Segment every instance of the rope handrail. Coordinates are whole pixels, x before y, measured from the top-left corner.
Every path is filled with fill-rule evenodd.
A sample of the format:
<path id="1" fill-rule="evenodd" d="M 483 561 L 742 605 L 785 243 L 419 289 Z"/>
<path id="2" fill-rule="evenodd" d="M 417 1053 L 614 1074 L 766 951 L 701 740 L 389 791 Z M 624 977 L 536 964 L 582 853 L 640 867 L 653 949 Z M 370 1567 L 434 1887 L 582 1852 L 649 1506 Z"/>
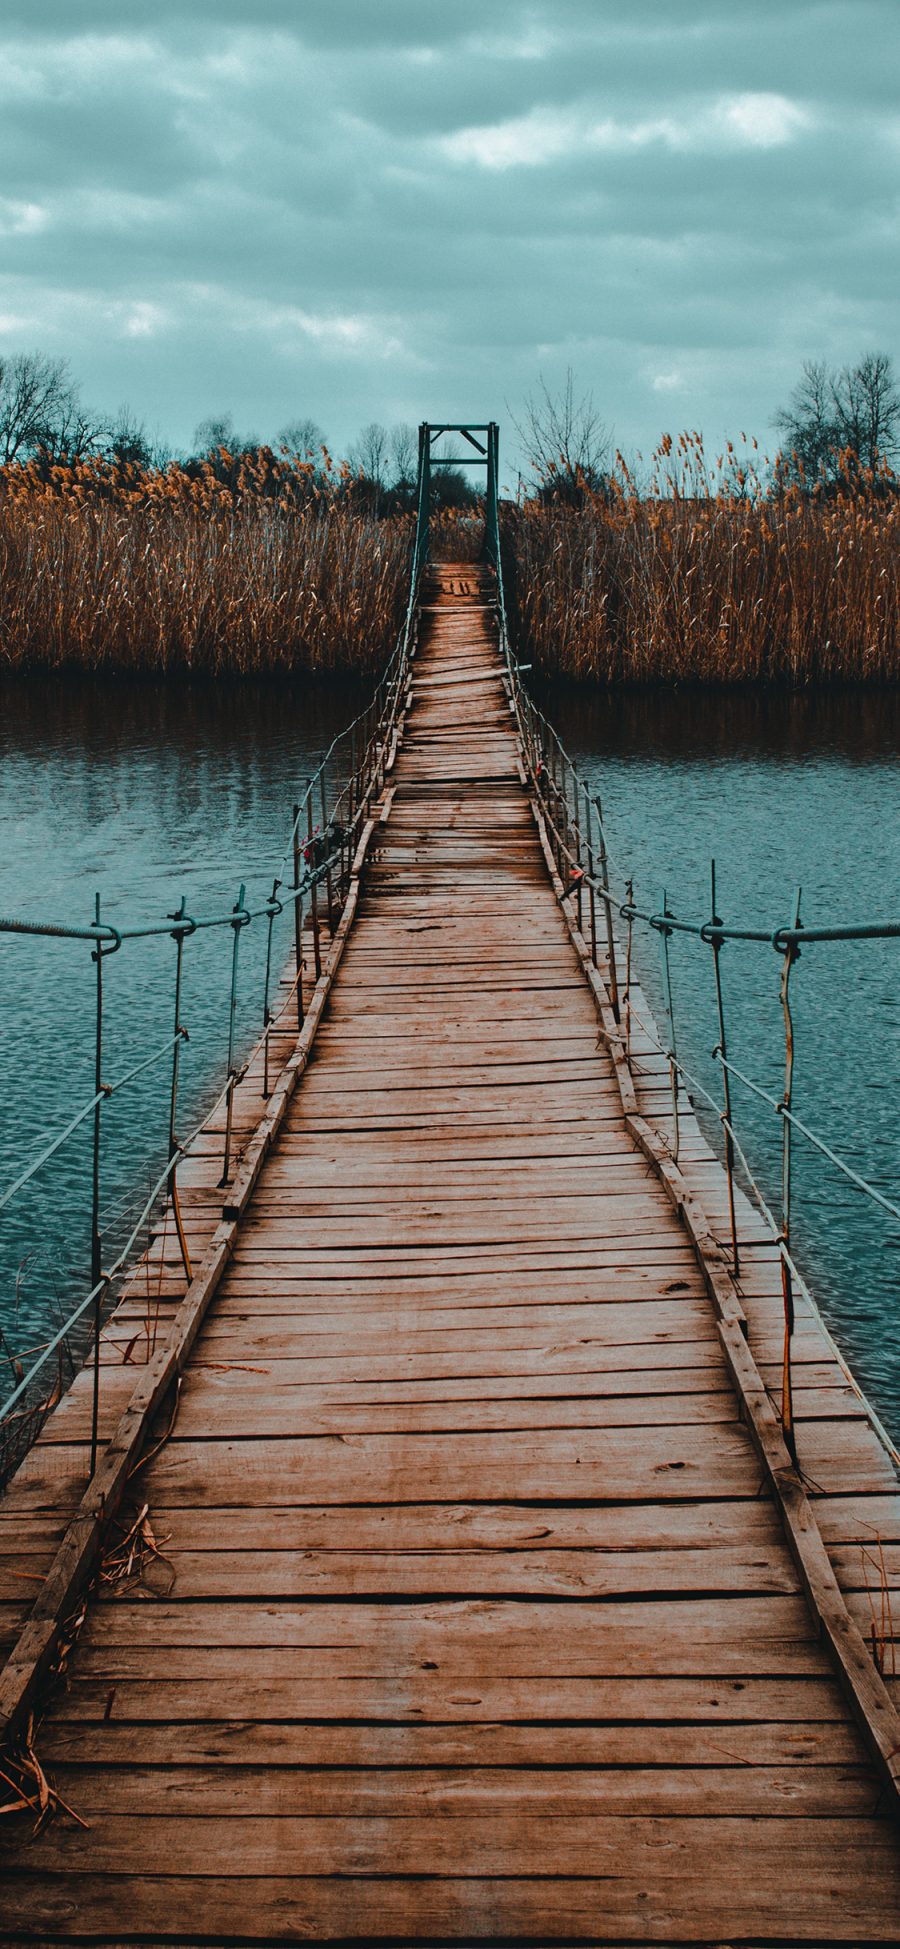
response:
<path id="1" fill-rule="evenodd" d="M 99 1350 L 103 1303 L 165 1188 L 171 1202 L 186 1276 L 190 1283 L 192 1268 L 178 1200 L 176 1179 L 179 1161 L 224 1104 L 226 1119 L 222 1186 L 229 1180 L 235 1090 L 251 1063 L 263 1053 L 263 1098 L 269 1095 L 269 1051 L 272 1034 L 293 1003 L 300 1029 L 304 1019 L 301 919 L 308 902 L 316 979 L 321 970 L 319 891 L 324 888 L 330 930 L 350 888 L 352 861 L 376 794 L 383 789 L 405 700 L 409 662 L 413 654 L 420 580 L 426 552 L 427 504 L 420 493 L 404 614 L 395 645 L 367 704 L 331 741 L 300 794 L 268 899 L 247 904 L 243 883 L 232 907 L 203 914 L 188 913 L 184 898 L 178 910 L 159 919 L 125 920 L 120 927 L 101 916 L 98 894 L 92 923 L 84 926 L 15 917 L 0 918 L 0 933 L 89 943 L 96 979 L 95 1090 L 0 1196 L 0 1210 L 5 1209 L 80 1127 L 93 1117 L 90 1290 L 71 1311 L 0 1408 L 0 1429 L 28 1398 L 46 1364 L 93 1308 L 94 1372 L 90 1473 L 96 1465 L 100 1376 Z M 102 1269 L 102 1245 L 131 1199 L 103 1206 L 101 1226 L 100 1148 L 102 1109 L 107 1100 L 168 1055 L 171 1059 L 167 1159 L 111 1267 Z M 182 964 L 186 942 L 201 931 L 231 929 L 227 1076 L 213 1103 L 186 1141 L 176 1139 L 180 1053 L 189 1033 L 181 1019 Z M 102 1080 L 104 963 L 128 943 L 169 937 L 175 946 L 175 1019 L 167 1040 L 108 1085 Z M 259 921 L 267 922 L 262 1030 L 242 1060 L 235 1053 L 239 939 L 246 928 Z M 270 1008 L 274 922 L 287 911 L 293 911 L 296 967 L 279 1008 Z M 339 751 L 350 749 L 344 777 L 329 791 L 329 772 Z M 286 885 L 289 863 L 294 875 Z"/>
<path id="2" fill-rule="evenodd" d="M 579 931 L 585 896 L 590 906 L 591 959 L 598 966 L 597 905 L 605 913 L 608 993 L 616 1025 L 625 1017 L 620 1049 L 634 1074 L 631 1025 L 636 1020 L 669 1067 L 672 1102 L 672 1160 L 678 1162 L 680 1139 L 678 1093 L 680 1083 L 713 1111 L 723 1132 L 733 1270 L 737 1279 L 741 1260 L 733 1176 L 738 1163 L 779 1248 L 786 1328 L 780 1415 L 789 1452 L 796 1459 L 793 1423 L 791 1364 L 794 1286 L 810 1296 L 791 1249 L 792 1135 L 802 1137 L 860 1193 L 892 1218 L 900 1221 L 900 1206 L 853 1166 L 792 1107 L 796 1048 L 790 996 L 792 971 L 804 948 L 820 945 L 900 939 L 900 920 L 811 923 L 800 918 L 800 889 L 795 891 L 792 919 L 769 926 L 727 925 L 716 911 L 715 861 L 711 862 L 712 910 L 703 920 L 673 914 L 664 889 L 660 907 L 635 900 L 633 872 L 611 846 L 600 801 L 573 762 L 558 734 L 522 684 L 522 669 L 510 645 L 504 591 L 498 509 L 494 504 L 489 548 L 497 573 L 497 625 L 509 704 L 515 719 L 525 774 L 541 813 L 562 884 L 562 899 L 576 898 Z M 731 1061 L 727 1053 L 725 1003 L 720 966 L 721 948 L 730 943 L 770 947 L 781 962 L 779 993 L 784 1027 L 785 1086 L 780 1099 L 757 1084 Z M 711 1053 L 721 1069 L 723 1093 L 722 1103 L 685 1066 L 677 1051 L 669 943 L 679 935 L 711 950 L 720 1038 Z M 777 1219 L 762 1192 L 734 1122 L 731 1100 L 731 1079 L 746 1087 L 777 1116 L 781 1129 L 781 1217 Z M 669 1019 L 668 1045 L 634 1007 L 632 969 L 635 925 L 644 925 L 659 937 L 665 1009 Z M 621 970 L 622 939 L 613 925 L 614 914 L 624 930 L 624 983 Z M 839 1349 L 835 1349 L 845 1371 L 856 1386 Z M 612 885 L 613 873 L 622 883 L 621 895 Z M 897 1453 L 872 1415 L 892 1453 Z"/>
<path id="3" fill-rule="evenodd" d="M 1 1211 L 93 1114 L 94 1120 L 94 1174 L 91 1288 L 0 1412 L 0 1424 L 47 1360 L 95 1301 L 95 1362 L 98 1358 L 101 1302 L 165 1184 L 169 1186 L 186 1272 L 190 1278 L 190 1261 L 177 1201 L 176 1170 L 187 1146 L 175 1140 L 179 1055 L 188 1034 L 180 1020 L 181 966 L 185 942 L 200 931 L 232 929 L 227 1077 L 208 1118 L 225 1103 L 226 1127 L 222 1186 L 229 1180 L 234 1089 L 261 1050 L 264 1063 L 263 1094 L 268 1095 L 269 1045 L 273 1031 L 294 1003 L 302 1027 L 303 989 L 300 931 L 304 905 L 309 899 L 315 973 L 320 974 L 319 890 L 325 888 L 330 926 L 348 882 L 350 859 L 375 792 L 383 786 L 388 748 L 403 708 L 428 531 L 427 471 L 420 451 L 420 471 L 407 603 L 397 642 L 368 705 L 333 738 L 294 807 L 288 838 L 267 899 L 247 906 L 243 884 L 233 907 L 200 915 L 188 914 L 185 904 L 163 919 L 115 925 L 101 918 L 98 898 L 93 924 L 83 927 L 14 918 L 0 919 L 0 932 L 90 942 L 97 980 L 97 1064 L 95 1092 L 0 1197 Z M 600 801 L 569 756 L 558 733 L 522 684 L 522 669 L 511 648 L 505 597 L 494 454 L 494 491 L 488 493 L 484 547 L 496 570 L 497 628 L 507 690 L 527 775 L 543 816 L 567 898 L 590 902 L 593 960 L 597 966 L 596 902 L 605 913 L 611 998 L 616 1022 L 626 1010 L 622 1047 L 631 1065 L 631 1023 L 637 1022 L 669 1066 L 673 1100 L 674 1156 L 679 1155 L 678 1087 L 693 1091 L 713 1110 L 725 1137 L 735 1271 L 739 1260 L 732 1173 L 736 1159 L 778 1242 L 788 1280 L 801 1281 L 790 1250 L 790 1136 L 794 1131 L 831 1162 L 850 1184 L 898 1220 L 900 1207 L 845 1161 L 792 1107 L 793 1037 L 788 991 L 792 968 L 805 946 L 900 938 L 900 921 L 813 925 L 801 921 L 798 895 L 792 920 L 769 926 L 727 925 L 715 911 L 714 867 L 712 910 L 706 919 L 683 918 L 672 911 L 664 891 L 661 906 L 634 899 L 634 875 L 611 845 Z M 168 1161 L 111 1271 L 100 1276 L 99 1146 L 102 1103 L 167 1054 L 173 1058 Z M 101 1080 L 103 962 L 130 942 L 169 936 L 176 949 L 175 1029 L 164 1044 L 107 1087 Z M 785 1093 L 780 1099 L 758 1085 L 728 1058 L 719 963 L 720 948 L 729 943 L 768 946 L 782 958 L 781 995 L 787 1042 Z M 700 943 L 713 953 L 721 1039 L 711 1054 L 719 1062 L 725 1096 L 724 1108 L 677 1055 L 668 944 L 678 935 Z M 767 1104 L 781 1122 L 783 1155 L 782 1216 L 780 1225 L 766 1204 L 734 1124 L 729 1088 L 732 1078 Z M 260 919 L 268 923 L 262 1031 L 241 1063 L 234 1055 L 239 936 Z M 659 936 L 669 1028 L 668 1047 L 633 1004 L 632 939 L 638 924 Z M 269 1005 L 274 921 L 287 910 L 294 913 L 296 971 L 276 1012 Z M 328 795 L 328 773 L 338 751 L 350 745 L 349 775 Z M 618 959 L 623 949 L 613 916 L 626 934 L 625 976 L 620 995 Z"/>
<path id="4" fill-rule="evenodd" d="M 785 1118 L 851 1182 L 900 1222 L 900 1205 L 888 1198 L 876 1187 L 858 1173 L 815 1132 L 787 1106 L 747 1075 L 716 1048 L 712 1053 L 744 1087 L 769 1106 L 777 1116 Z"/>
<path id="5" fill-rule="evenodd" d="M 750 1078 L 723 1055 L 718 1045 L 711 1053 L 725 1069 L 759 1098 L 768 1104 L 778 1116 L 785 1119 L 837 1167 L 839 1171 L 891 1215 L 900 1221 L 900 1208 L 850 1166 L 831 1148 L 820 1134 L 814 1131 L 780 1100 Z M 644 913 L 632 903 L 618 903 L 605 885 L 585 871 L 580 885 L 593 889 L 603 898 L 609 898 L 626 919 L 640 919 L 664 934 L 672 925 L 672 916 Z M 678 1060 L 674 1049 L 655 1040 L 655 1048 L 677 1067 L 687 1084 L 701 1090 L 720 1117 L 719 1108 L 695 1077 L 689 1075 Z M 544 817 L 558 843 L 558 849 L 571 865 L 577 865 L 577 856 L 562 838 L 551 813 L 544 807 Z M 699 931 L 699 938 L 711 945 L 724 936 L 717 927 L 709 932 Z M 805 939 L 804 929 L 785 929 L 786 944 Z M 650 1024 L 632 1008 L 632 1013 L 652 1040 Z M 771 945 L 771 936 L 761 935 L 759 939 Z"/>
<path id="6" fill-rule="evenodd" d="M 0 1210 L 4 1209 L 18 1193 L 59 1150 L 67 1140 L 100 1102 L 116 1094 L 166 1055 L 170 1054 L 178 1039 L 187 1040 L 187 1031 L 182 1027 L 163 1044 L 113 1083 L 103 1085 L 59 1133 L 7 1189 L 0 1197 Z"/>
<path id="7" fill-rule="evenodd" d="M 680 919 L 668 912 L 664 915 L 655 910 L 646 910 L 626 902 L 616 902 L 620 915 L 645 922 L 659 932 L 667 930 L 693 935 L 705 942 L 746 942 L 772 946 L 780 954 L 791 944 L 799 950 L 806 945 L 900 938 L 900 920 L 853 922 L 816 926 L 780 924 L 750 928 L 724 925 L 721 921 Z M 537 720 L 571 774 L 584 791 L 588 789 L 585 780 L 563 745 L 559 735 L 531 696 L 523 692 L 529 716 Z M 630 878 L 629 870 L 613 851 L 604 819 L 596 797 L 591 797 L 599 827 L 604 837 L 608 862 L 616 862 L 623 883 Z M 556 797 L 562 790 L 546 772 L 541 778 L 544 788 Z M 594 878 L 595 891 L 615 902 L 616 896 L 607 882 L 601 884 Z M 515 673 L 521 667 L 510 657 L 510 667 Z"/>
<path id="8" fill-rule="evenodd" d="M 39 1358 L 0 1408 L 0 1423 L 7 1419 L 12 1410 L 29 1389 L 47 1361 L 69 1335 L 84 1315 L 108 1289 L 125 1264 L 144 1224 L 149 1216 L 164 1185 L 176 1166 L 177 1158 L 170 1158 L 154 1184 L 127 1239 L 110 1268 L 105 1271 L 86 1296 L 75 1308 L 54 1337 L 42 1351 Z M 199 1133 L 200 1125 L 189 1142 Z"/>

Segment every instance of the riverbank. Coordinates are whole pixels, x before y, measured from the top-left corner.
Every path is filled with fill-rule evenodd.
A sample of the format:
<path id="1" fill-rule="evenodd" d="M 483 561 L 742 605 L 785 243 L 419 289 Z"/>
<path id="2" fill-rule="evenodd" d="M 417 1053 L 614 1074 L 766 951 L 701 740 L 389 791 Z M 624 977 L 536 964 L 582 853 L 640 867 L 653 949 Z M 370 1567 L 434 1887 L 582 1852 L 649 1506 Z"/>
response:
<path id="1" fill-rule="evenodd" d="M 821 500 L 795 492 L 755 501 L 723 493 L 705 499 L 642 498 L 615 485 L 608 494 L 587 496 L 580 508 L 532 501 L 509 513 L 505 527 L 508 594 L 520 655 L 544 675 L 590 685 L 678 684 L 807 686 L 820 683 L 884 684 L 900 677 L 900 497 L 851 491 Z"/>
<path id="2" fill-rule="evenodd" d="M 77 670 L 175 679 L 265 678 L 302 672 L 371 676 L 383 667 L 396 639 L 407 598 L 412 516 L 372 514 L 347 478 L 317 479 L 266 452 L 226 469 L 212 461 L 158 471 L 84 465 L 42 473 L 34 467 L 0 471 L 0 670 Z M 900 676 L 900 495 L 853 480 L 829 495 L 744 493 L 723 482 L 706 495 L 640 494 L 619 474 L 599 492 L 582 492 L 580 506 L 536 498 L 502 507 L 504 573 L 511 626 L 518 654 L 539 676 L 600 689 L 695 684 L 799 689 L 831 684 L 885 685 Z M 445 510 L 432 520 L 433 551 L 452 559 L 471 558 L 481 544 L 481 526 L 469 510 Z"/>
<path id="3" fill-rule="evenodd" d="M 7 840 L 0 868 L 0 911 L 87 924 L 98 888 L 109 920 L 174 912 L 183 896 L 195 914 L 231 908 L 242 880 L 251 906 L 267 900 L 288 839 L 292 806 L 319 757 L 358 704 L 344 683 L 62 680 L 55 674 L 4 683 L 0 716 L 0 815 Z M 635 874 L 638 901 L 657 904 L 664 885 L 676 913 L 709 912 L 709 856 L 716 856 L 721 913 L 770 925 L 789 918 L 794 885 L 803 884 L 803 918 L 885 916 L 897 869 L 896 752 L 900 736 L 900 690 L 815 688 L 789 697 L 766 690 L 578 692 L 558 682 L 540 686 L 540 700 L 602 802 L 615 859 Z M 795 978 L 798 1112 L 813 1128 L 849 1132 L 853 1165 L 891 1195 L 896 1153 L 889 1060 L 896 957 L 892 944 L 871 943 L 804 954 Z M 58 1131 L 93 1092 L 94 969 L 88 944 L 17 937 L 0 953 L 0 1002 L 6 1026 L 0 1058 L 0 1184 L 11 1183 L 41 1133 Z M 900 1366 L 890 1325 L 899 1300 L 893 1224 L 798 1143 L 795 1176 L 797 1243 L 830 1322 L 895 1436 L 900 1432 Z M 62 1152 L 50 1202 L 43 1177 L 7 1210 L 0 1233 L 0 1325 L 17 1353 L 41 1341 L 88 1276 L 90 1162 L 85 1129 Z M 232 935 L 201 930 L 186 943 L 182 1015 L 191 1037 L 183 1052 L 180 1091 L 186 1126 L 201 1116 L 221 1085 L 227 1050 Z M 105 973 L 108 1075 L 117 1076 L 171 1032 L 172 940 L 167 936 L 114 954 Z M 148 1171 L 164 1163 L 168 1108 L 162 1067 L 104 1109 L 103 1199 L 116 1229 L 147 1195 Z M 779 959 L 770 948 L 727 948 L 722 965 L 733 1060 L 774 1090 L 784 1069 Z M 677 937 L 670 946 L 681 1055 L 687 1067 L 717 1092 L 715 997 L 709 955 Z M 248 1045 L 261 1015 L 266 930 L 252 925 L 240 938 L 236 1030 L 239 1049 Z M 779 1132 L 766 1110 L 743 1091 L 738 1114 L 768 1188 L 778 1194 Z M 640 975 L 661 1018 L 659 940 L 635 933 Z M 293 936 L 290 910 L 276 922 L 272 966 L 283 965 Z M 847 1033 L 847 994 L 853 997 L 853 1035 Z"/>
<path id="4" fill-rule="evenodd" d="M 305 479 L 301 471 L 274 463 L 261 475 L 249 467 L 223 482 L 210 464 L 186 470 L 103 469 L 94 464 L 52 472 L 46 480 L 34 468 L 8 469 L 0 477 L 0 668 L 156 673 L 166 676 L 261 676 L 291 672 L 377 674 L 392 651 L 407 603 L 411 531 L 409 518 L 378 519 Z"/>

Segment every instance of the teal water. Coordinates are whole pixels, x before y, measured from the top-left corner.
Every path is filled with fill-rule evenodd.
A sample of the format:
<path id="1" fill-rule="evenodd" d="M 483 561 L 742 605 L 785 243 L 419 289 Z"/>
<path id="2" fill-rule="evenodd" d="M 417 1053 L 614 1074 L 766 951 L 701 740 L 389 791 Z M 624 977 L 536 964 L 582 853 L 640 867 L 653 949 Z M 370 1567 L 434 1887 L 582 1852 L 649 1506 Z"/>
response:
<path id="1" fill-rule="evenodd" d="M 332 738 L 360 706 L 358 693 L 345 685 L 205 686 L 174 690 L 151 684 L 33 680 L 4 684 L 0 697 L 0 914 L 79 926 L 90 924 L 98 891 L 103 919 L 123 925 L 160 919 L 175 912 L 183 895 L 195 918 L 230 912 L 244 882 L 248 907 L 265 901 L 282 866 L 295 801 Z M 0 935 L 0 1192 L 94 1092 L 94 974 L 90 943 Z M 40 1342 L 89 1286 L 89 1121 L 0 1217 L 0 1322 L 6 1350 L 21 1353 Z M 168 1056 L 104 1106 L 102 1189 L 105 1263 L 110 1263 L 165 1162 L 171 1060 Z M 226 1077 L 233 930 L 200 931 L 185 942 L 182 1017 L 190 1035 L 181 1055 L 179 1134 L 183 1137 L 203 1117 Z M 172 1035 L 174 944 L 168 934 L 158 941 L 127 942 L 104 962 L 104 1080 L 112 1081 Z M 238 1050 L 249 1049 L 261 1029 L 267 924 L 261 919 L 241 932 L 235 1024 Z M 276 978 L 288 955 L 293 922 L 289 912 L 276 923 L 272 953 Z"/>
<path id="2" fill-rule="evenodd" d="M 590 700 L 559 692 L 544 700 L 573 758 L 601 796 L 607 828 L 620 865 L 633 871 L 636 904 L 658 912 L 665 888 L 670 909 L 685 920 L 710 914 L 710 859 L 716 858 L 719 912 L 724 921 L 762 929 L 790 923 L 795 888 L 801 887 L 802 919 L 810 926 L 900 917 L 900 693 L 756 694 L 685 692 Z M 900 940 L 808 947 L 793 970 L 791 990 L 796 1034 L 794 1109 L 855 1171 L 900 1203 Z M 900 1229 L 892 1218 L 857 1192 L 830 1163 L 795 1136 L 793 1232 L 797 1255 L 832 1330 L 895 1437 L 900 1437 Z M 777 1098 L 784 1081 L 784 1025 L 779 996 L 781 957 L 769 946 L 730 944 L 722 952 L 729 1058 Z M 670 946 L 676 1038 L 680 1060 L 720 1102 L 721 1073 L 711 1054 L 718 1037 L 711 949 L 674 934 Z M 781 1122 L 737 1082 L 733 1087 L 734 1118 L 764 1191 L 778 1206 Z M 658 1022 L 665 1019 L 659 936 L 639 927 L 635 937 L 636 959 Z M 701 1120 L 719 1143 L 714 1117 L 701 1109 Z"/>
<path id="3" fill-rule="evenodd" d="M 183 895 L 193 913 L 229 910 L 243 879 L 249 902 L 268 895 L 286 843 L 293 800 L 326 745 L 359 703 L 344 686 L 241 686 L 167 691 L 159 685 L 8 682 L 0 692 L 0 912 L 87 924 L 97 889 L 110 921 L 172 913 Z M 591 700 L 559 689 L 543 699 L 569 748 L 602 796 L 615 853 L 634 870 L 636 898 L 657 904 L 664 885 L 675 913 L 708 915 L 710 856 L 717 858 L 721 914 L 773 926 L 789 919 L 794 885 L 801 884 L 806 921 L 900 914 L 900 698 L 846 691 L 813 698 L 692 693 Z M 794 974 L 797 1033 L 796 1109 L 860 1171 L 896 1198 L 900 1189 L 900 942 L 806 950 Z M 0 1189 L 93 1092 L 93 969 L 87 944 L 0 938 Z M 898 1227 L 797 1142 L 796 1249 L 834 1331 L 893 1432 L 900 1438 L 900 1239 Z M 89 1141 L 85 1129 L 0 1219 L 0 1321 L 6 1346 L 20 1353 L 41 1340 L 87 1286 Z M 144 1197 L 165 1156 L 168 1072 L 163 1064 L 104 1110 L 103 1203 L 111 1247 Z M 201 1116 L 224 1079 L 231 933 L 195 935 L 186 945 L 183 1017 L 191 1033 L 182 1066 L 182 1131 Z M 108 1079 L 171 1033 L 173 946 L 170 939 L 140 947 L 127 945 L 105 964 Z M 778 959 L 770 947 L 726 948 L 722 961 L 733 1059 L 777 1095 L 784 1061 Z M 710 950 L 673 941 L 672 966 L 679 1054 L 711 1091 L 719 1089 Z M 260 1027 L 265 928 L 259 922 L 241 937 L 237 1037 L 246 1048 Z M 746 1093 L 735 1093 L 735 1111 L 767 1192 L 777 1193 L 779 1152 L 775 1121 Z M 655 1009 L 661 1013 L 658 941 L 637 933 L 637 962 Z M 275 939 L 276 966 L 287 956 L 287 919 Z"/>

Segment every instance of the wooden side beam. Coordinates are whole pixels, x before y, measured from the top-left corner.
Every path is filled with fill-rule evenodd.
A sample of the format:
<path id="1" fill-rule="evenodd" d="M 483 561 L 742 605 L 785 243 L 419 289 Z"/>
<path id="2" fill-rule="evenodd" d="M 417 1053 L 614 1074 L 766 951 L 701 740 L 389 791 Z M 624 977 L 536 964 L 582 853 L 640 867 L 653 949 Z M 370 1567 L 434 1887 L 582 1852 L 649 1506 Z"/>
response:
<path id="1" fill-rule="evenodd" d="M 592 962 L 588 946 L 568 908 L 539 803 L 529 789 L 529 798 L 545 861 L 573 945 L 593 995 L 618 1086 L 626 1127 L 665 1189 L 686 1230 L 716 1316 L 720 1341 L 745 1421 L 771 1491 L 816 1629 L 827 1648 L 843 1691 L 877 1771 L 893 1814 L 900 1817 L 900 1716 L 848 1610 L 802 1479 L 788 1452 L 784 1437 L 747 1339 L 747 1321 L 725 1251 L 711 1232 L 706 1216 L 657 1130 L 642 1116 L 607 988 Z M 520 760 L 521 776 L 528 790 L 526 771 Z"/>

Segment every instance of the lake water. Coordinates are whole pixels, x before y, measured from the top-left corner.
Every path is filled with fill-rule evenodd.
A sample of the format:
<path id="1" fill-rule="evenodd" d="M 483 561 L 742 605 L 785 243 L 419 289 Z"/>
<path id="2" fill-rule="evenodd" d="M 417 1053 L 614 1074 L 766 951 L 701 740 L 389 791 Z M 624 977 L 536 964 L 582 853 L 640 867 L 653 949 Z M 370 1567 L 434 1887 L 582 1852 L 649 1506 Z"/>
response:
<path id="1" fill-rule="evenodd" d="M 230 909 L 244 880 L 249 904 L 268 896 L 287 841 L 293 801 L 329 740 L 358 706 L 358 693 L 333 685 L 162 688 L 153 684 L 9 682 L 0 691 L 0 913 L 88 925 L 97 891 L 112 923 L 173 913 L 183 894 L 193 914 Z M 717 857 L 721 915 L 771 927 L 789 920 L 794 885 L 801 883 L 806 922 L 900 915 L 900 698 L 880 693 L 768 698 L 684 693 L 591 699 L 560 691 L 542 700 L 603 801 L 612 845 L 634 871 L 636 899 L 657 905 L 664 885 L 676 914 L 709 914 L 709 856 Z M 855 1168 L 896 1198 L 900 1181 L 896 1110 L 900 1075 L 900 942 L 807 949 L 793 975 L 797 1026 L 796 1108 Z M 87 943 L 0 937 L 0 1191 L 93 1092 L 93 968 Z M 832 1327 L 895 1436 L 900 1436 L 899 1228 L 797 1142 L 796 1247 Z M 8 1347 L 32 1346 L 84 1290 L 88 1265 L 88 1125 L 0 1219 L 0 1320 Z M 160 1064 L 104 1109 L 104 1210 L 112 1247 L 165 1158 L 168 1066 Z M 225 1073 L 231 931 L 197 934 L 186 942 L 183 1017 L 191 1034 L 182 1065 L 182 1134 L 213 1100 Z M 171 1033 L 173 943 L 124 945 L 105 965 L 107 1081 L 120 1074 Z M 722 957 L 732 1058 L 777 1096 L 784 1065 L 778 958 L 770 947 L 729 947 Z M 675 938 L 671 954 L 679 1054 L 713 1092 L 720 1086 L 710 1053 L 716 1038 L 710 950 Z M 260 1026 L 266 926 L 256 922 L 241 938 L 237 1035 L 246 1048 Z M 734 1110 L 767 1191 L 777 1190 L 777 1120 L 740 1092 Z M 639 968 L 656 1010 L 662 1008 L 657 940 L 637 937 Z M 288 917 L 275 935 L 278 966 L 288 954 Z"/>
<path id="2" fill-rule="evenodd" d="M 659 912 L 665 888 L 670 909 L 684 920 L 710 915 L 710 859 L 716 858 L 719 917 L 755 929 L 791 924 L 794 889 L 802 888 L 802 920 L 810 926 L 900 918 L 900 694 L 850 691 L 805 696 L 675 692 L 586 700 L 569 692 L 542 699 L 572 756 L 601 796 L 611 846 L 633 876 L 636 904 Z M 900 1199 L 900 940 L 809 946 L 800 956 L 790 983 L 796 1046 L 793 1106 L 797 1116 L 896 1204 Z M 797 1135 L 794 1140 L 793 1234 L 797 1256 L 835 1336 L 896 1439 L 900 1432 L 900 1228 Z M 767 945 L 727 944 L 722 953 L 729 1059 L 777 1099 L 784 1083 L 784 1024 L 779 994 L 782 957 Z M 721 1073 L 712 1056 L 718 1033 L 711 949 L 675 934 L 669 942 L 676 1037 L 680 1060 L 720 1102 Z M 733 1117 L 764 1193 L 777 1202 L 780 1185 L 780 1120 L 739 1084 L 733 1085 Z M 636 930 L 637 963 L 658 1023 L 665 1019 L 660 937 L 645 928 Z M 701 1111 L 701 1121 L 719 1143 L 714 1117 Z"/>
<path id="3" fill-rule="evenodd" d="M 174 687 L 132 683 L 32 680 L 4 684 L 0 692 L 0 915 L 89 926 L 99 890 L 102 919 L 123 925 L 164 918 L 184 899 L 197 918 L 230 911 L 244 882 L 248 907 L 265 902 L 282 867 L 295 801 L 334 735 L 359 708 L 359 692 L 345 685 Z M 94 1093 L 94 973 L 90 942 L 0 936 L 0 1191 Z M 7 1346 L 21 1352 L 41 1340 L 88 1287 L 90 1119 L 0 1217 L 0 1322 Z M 165 1163 L 171 1057 L 164 1058 L 103 1107 L 104 1262 L 109 1264 Z M 214 1101 L 227 1072 L 232 929 L 200 931 L 185 941 L 182 1016 L 190 1036 L 181 1054 L 179 1136 L 184 1137 Z M 114 1081 L 173 1034 L 174 942 L 166 935 L 159 941 L 127 942 L 104 962 L 104 1081 Z M 262 1027 L 266 923 L 259 919 L 240 934 L 236 1022 L 238 1050 L 249 1049 Z M 276 978 L 288 955 L 294 922 L 289 911 L 276 923 L 272 954 Z"/>

